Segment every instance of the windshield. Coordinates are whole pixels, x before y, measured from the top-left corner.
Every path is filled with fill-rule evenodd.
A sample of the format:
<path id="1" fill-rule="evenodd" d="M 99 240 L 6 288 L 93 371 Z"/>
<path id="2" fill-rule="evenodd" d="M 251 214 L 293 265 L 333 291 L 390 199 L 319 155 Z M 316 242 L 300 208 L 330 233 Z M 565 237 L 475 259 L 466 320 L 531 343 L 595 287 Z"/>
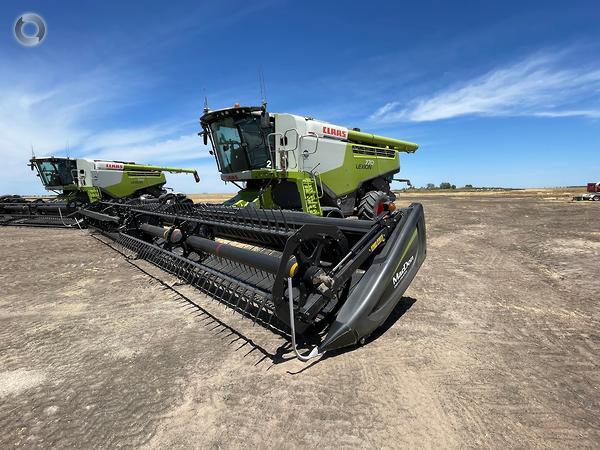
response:
<path id="1" fill-rule="evenodd" d="M 35 161 L 43 184 L 46 186 L 56 187 L 57 186 L 64 186 L 73 183 L 73 177 L 72 170 L 76 170 L 76 161 L 74 160 L 60 159 L 62 160 L 57 160 Z"/>
<path id="2" fill-rule="evenodd" d="M 232 173 L 255 169 L 270 167 L 271 163 L 266 138 L 271 131 L 270 129 L 263 131 L 260 127 L 260 117 L 249 116 L 235 120 L 229 117 L 212 123 L 211 127 L 214 144 L 216 148 L 217 157 L 223 173 Z"/>

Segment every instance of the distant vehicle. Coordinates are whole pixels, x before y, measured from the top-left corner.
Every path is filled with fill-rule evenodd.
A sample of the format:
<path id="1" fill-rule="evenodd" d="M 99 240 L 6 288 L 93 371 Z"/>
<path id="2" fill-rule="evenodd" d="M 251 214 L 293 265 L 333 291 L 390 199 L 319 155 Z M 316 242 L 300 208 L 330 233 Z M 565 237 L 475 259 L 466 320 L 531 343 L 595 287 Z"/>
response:
<path id="1" fill-rule="evenodd" d="M 573 197 L 573 200 L 577 200 L 579 201 L 583 200 L 594 201 L 600 201 L 600 182 L 595 183 L 587 183 L 587 193 L 582 195 L 576 196 Z"/>

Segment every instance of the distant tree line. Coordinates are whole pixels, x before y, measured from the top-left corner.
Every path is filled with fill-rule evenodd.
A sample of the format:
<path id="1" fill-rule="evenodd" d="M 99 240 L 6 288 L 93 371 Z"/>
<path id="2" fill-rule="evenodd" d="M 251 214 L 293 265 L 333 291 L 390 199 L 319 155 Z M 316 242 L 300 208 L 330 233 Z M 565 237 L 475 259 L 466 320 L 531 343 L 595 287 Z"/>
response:
<path id="1" fill-rule="evenodd" d="M 401 190 L 407 191 L 414 190 L 414 191 L 421 190 L 453 190 L 457 189 L 466 190 L 475 190 L 479 191 L 496 190 L 516 190 L 517 188 L 491 187 L 476 187 L 471 184 L 467 184 L 463 187 L 457 188 L 456 185 L 446 181 L 444 181 L 437 185 L 433 183 L 427 183 L 425 187 L 415 187 L 413 184 Z"/>
<path id="2" fill-rule="evenodd" d="M 432 183 L 428 183 L 426 187 L 428 189 L 456 189 L 456 185 L 450 183 L 445 181 L 440 183 L 439 187 L 437 187 Z M 470 185 L 466 185 L 465 188 L 471 188 L 474 186 Z"/>
<path id="3" fill-rule="evenodd" d="M 425 187 L 418 187 L 411 185 L 402 190 L 420 190 L 424 189 L 429 190 L 443 190 L 466 189 L 488 189 L 486 188 L 477 188 L 470 184 L 466 184 L 463 188 L 458 188 L 456 185 L 446 181 L 444 181 L 437 185 L 433 183 L 427 183 Z"/>

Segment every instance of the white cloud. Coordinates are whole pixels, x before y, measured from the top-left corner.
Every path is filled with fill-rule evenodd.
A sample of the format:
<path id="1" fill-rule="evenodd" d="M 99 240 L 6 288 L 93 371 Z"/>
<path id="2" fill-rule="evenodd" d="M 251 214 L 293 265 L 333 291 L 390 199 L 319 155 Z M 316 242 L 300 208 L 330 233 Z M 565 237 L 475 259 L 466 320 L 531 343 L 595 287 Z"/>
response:
<path id="1" fill-rule="evenodd" d="M 396 101 L 392 101 L 394 102 L 389 102 L 384 105 L 377 110 L 373 115 L 372 117 L 375 118 L 379 118 L 386 117 L 389 113 L 394 111 L 400 104 L 400 102 Z"/>
<path id="2" fill-rule="evenodd" d="M 197 135 L 199 126 L 187 118 L 182 121 L 171 119 L 160 122 L 115 129 L 103 128 L 104 119 L 112 117 L 119 112 L 120 105 L 129 102 L 139 94 L 134 85 L 134 80 L 129 84 L 121 81 L 124 77 L 119 73 L 111 74 L 108 70 L 84 72 L 77 77 L 52 83 L 44 83 L 42 77 L 28 78 L 14 77 L 4 70 L 0 70 L 0 157 L 2 161 L 3 175 L 0 179 L 0 194 L 11 193 L 43 193 L 43 189 L 26 165 L 31 155 L 32 146 L 37 155 L 65 155 L 68 147 L 70 156 L 103 159 L 129 160 L 152 164 L 196 166 L 199 161 L 210 156 Z"/>
<path id="3" fill-rule="evenodd" d="M 134 146 L 147 143 L 155 142 L 168 136 L 177 131 L 178 127 L 166 125 L 154 124 L 154 125 L 131 128 L 107 130 L 102 131 L 87 136 L 81 144 L 82 149 L 85 153 L 113 148 L 123 148 L 129 146 Z"/>
<path id="4" fill-rule="evenodd" d="M 515 64 L 499 68 L 483 75 L 441 91 L 430 97 L 415 99 L 406 103 L 396 101 L 390 102 L 379 108 L 370 118 L 375 121 L 385 122 L 408 121 L 418 122 L 439 120 L 468 115 L 491 116 L 515 116 L 526 115 L 552 117 L 577 116 L 596 117 L 600 116 L 600 102 L 597 97 L 600 90 L 600 68 L 583 65 L 568 65 L 564 59 L 564 53 L 553 55 L 535 55 Z"/>
<path id="5" fill-rule="evenodd" d="M 145 136 L 138 142 L 132 142 L 132 145 L 122 146 L 111 146 L 105 147 L 93 153 L 94 159 L 120 160 L 125 159 L 143 162 L 164 163 L 178 161 L 196 162 L 201 159 L 212 158 L 196 133 L 192 133 L 170 138 L 147 140 Z"/>
<path id="6" fill-rule="evenodd" d="M 575 110 L 553 111 L 543 111 L 534 113 L 535 116 L 542 117 L 578 117 L 600 118 L 600 109 L 596 110 Z"/>
<path id="7" fill-rule="evenodd" d="M 0 193 L 10 193 L 40 192 L 40 188 L 32 189 L 37 180 L 26 167 L 32 148 L 38 154 L 44 154 L 64 151 L 68 141 L 74 144 L 80 141 L 89 132 L 75 123 L 78 108 L 63 99 L 58 91 L 53 90 L 43 91 L 34 88 L 24 89 L 22 85 L 14 86 L 3 84 L 0 87 L 0 157 L 2 161 L 3 175 L 0 179 Z"/>

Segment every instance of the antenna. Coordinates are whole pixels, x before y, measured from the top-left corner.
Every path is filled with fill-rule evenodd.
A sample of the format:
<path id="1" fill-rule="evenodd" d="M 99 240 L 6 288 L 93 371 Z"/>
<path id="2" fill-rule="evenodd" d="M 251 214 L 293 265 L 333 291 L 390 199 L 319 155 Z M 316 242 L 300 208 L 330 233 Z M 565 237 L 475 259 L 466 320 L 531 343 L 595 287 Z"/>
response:
<path id="1" fill-rule="evenodd" d="M 259 80 L 261 99 L 261 128 L 268 128 L 270 125 L 270 116 L 267 110 L 267 104 L 266 85 L 264 79 L 264 75 L 261 68 L 259 71 Z"/>
<path id="2" fill-rule="evenodd" d="M 31 144 L 32 159 L 33 158 L 35 158 L 35 154 L 33 144 Z"/>
<path id="3" fill-rule="evenodd" d="M 262 106 L 266 109 L 267 101 L 266 86 L 262 69 L 259 69 L 259 82 L 260 90 L 261 102 Z"/>
<path id="4" fill-rule="evenodd" d="M 204 113 L 207 113 L 209 110 L 207 97 L 205 94 L 204 105 Z"/>
<path id="5" fill-rule="evenodd" d="M 66 149 L 66 155 L 68 159 L 69 157 L 69 152 L 70 148 L 69 145 L 69 140 L 67 140 Z"/>

